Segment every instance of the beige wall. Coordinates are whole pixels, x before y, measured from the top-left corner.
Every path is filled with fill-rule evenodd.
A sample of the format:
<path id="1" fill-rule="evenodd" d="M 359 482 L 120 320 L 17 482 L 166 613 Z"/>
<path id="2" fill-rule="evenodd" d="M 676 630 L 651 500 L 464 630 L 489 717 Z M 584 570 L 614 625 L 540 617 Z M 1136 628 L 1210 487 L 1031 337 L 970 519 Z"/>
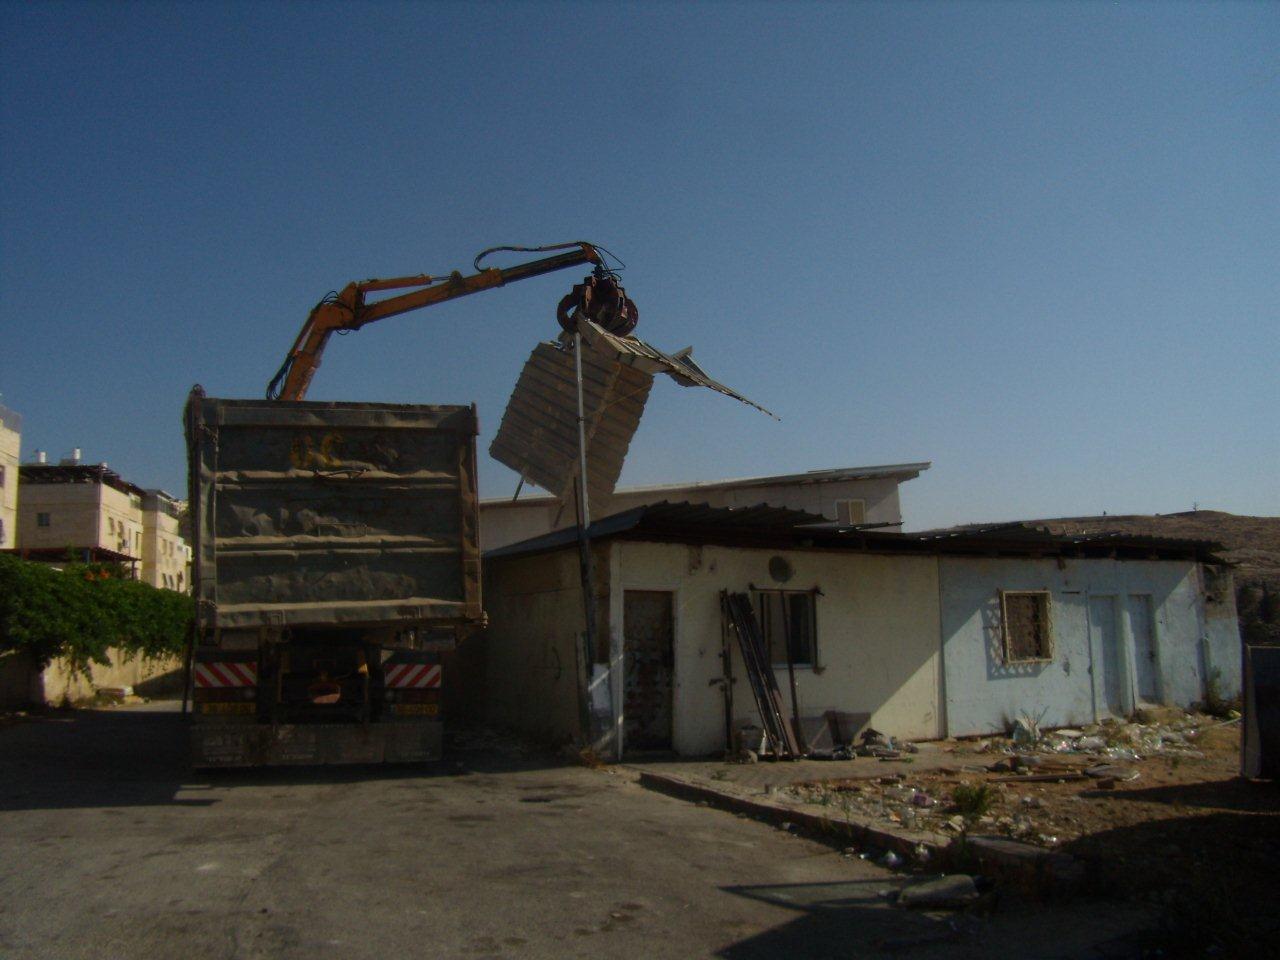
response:
<path id="1" fill-rule="evenodd" d="M 600 615 L 601 629 L 609 638 L 608 678 L 616 730 L 621 729 L 625 656 L 623 615 L 626 589 L 673 592 L 674 632 L 673 747 L 682 756 L 712 755 L 724 750 L 724 700 L 715 680 L 722 676 L 720 592 L 770 586 L 769 560 L 783 555 L 795 571 L 786 589 L 822 589 L 817 601 L 818 668 L 798 668 L 797 685 L 802 716 L 818 716 L 829 710 L 868 714 L 871 725 L 894 736 L 923 739 L 943 736 L 937 558 L 873 556 L 835 552 L 772 550 L 617 541 L 598 545 L 597 593 L 608 598 L 608 616 Z M 574 641 L 583 624 L 576 552 L 570 548 L 538 556 L 488 562 L 486 566 L 486 604 L 491 624 L 484 638 L 487 674 L 483 685 L 491 719 L 551 739 L 570 740 L 577 732 Z M 739 652 L 733 649 L 735 721 L 760 724 Z M 776 675 L 789 714 L 789 685 L 784 667 Z"/>
<path id="2" fill-rule="evenodd" d="M 867 523 L 897 523 L 902 520 L 898 488 L 900 480 L 893 478 L 740 486 L 674 488 L 632 492 L 622 489 L 605 504 L 592 504 L 592 516 L 597 519 L 635 507 L 664 501 L 706 503 L 714 507 L 742 507 L 762 504 L 809 512 L 837 521 L 836 501 L 846 499 L 862 499 L 865 503 Z M 538 497 L 523 501 L 488 500 L 481 503 L 481 549 L 493 549 L 572 525 L 575 521 L 572 505 L 562 511 L 558 502 L 550 498 Z"/>
<path id="3" fill-rule="evenodd" d="M 502 564 L 496 571 L 488 568 L 484 590 L 490 627 L 485 634 L 485 691 L 488 719 L 500 725 L 520 729 L 533 737 L 549 740 L 571 740 L 577 725 L 575 654 L 575 637 L 582 624 L 572 553 L 565 551 L 549 557 L 523 559 Z"/>
<path id="4" fill-rule="evenodd" d="M 21 435 L 19 431 L 11 428 L 4 420 L 0 418 L 0 469 L 3 473 L 3 484 L 0 488 L 0 537 L 0 549 L 10 549 L 16 545 L 18 525 L 18 505 L 20 450 Z"/>
<path id="5" fill-rule="evenodd" d="M 140 497 L 97 483 L 29 483 L 23 483 L 20 501 L 18 547 L 23 548 L 101 547 L 139 558 L 142 551 L 143 517 Z M 50 522 L 47 527 L 39 526 L 38 518 L 40 513 L 48 513 Z"/>
<path id="6" fill-rule="evenodd" d="M 151 493 L 144 501 L 143 520 L 141 579 L 152 586 L 186 592 L 190 589 L 189 555 L 187 547 L 179 532 L 179 520 L 169 512 L 176 507 L 176 502 Z"/>
<path id="7" fill-rule="evenodd" d="M 140 658 L 126 659 L 113 647 L 108 652 L 111 663 L 107 665 L 92 664 L 89 677 L 73 674 L 65 660 L 54 661 L 42 671 L 37 670 L 26 656 L 14 653 L 0 654 L 0 705 L 17 706 L 32 703 L 60 704 L 65 701 L 74 702 L 91 698 L 97 690 L 105 688 L 133 688 L 134 692 L 143 696 L 181 696 L 182 660 L 176 657 L 150 660 Z"/>
<path id="8" fill-rule="evenodd" d="M 923 739 L 944 736 L 939 696 L 941 673 L 937 558 L 874 556 L 833 552 L 768 550 L 619 541 L 614 544 L 612 638 L 615 651 L 622 649 L 623 592 L 627 589 L 672 590 L 675 596 L 675 681 L 673 716 L 673 748 L 686 756 L 714 754 L 724 750 L 724 707 L 721 692 L 711 682 L 722 675 L 720 591 L 746 592 L 751 586 L 774 587 L 768 568 L 770 557 L 784 556 L 795 572 L 785 589 L 821 589 L 816 602 L 818 668 L 797 668 L 797 687 L 802 716 L 818 716 L 828 710 L 870 714 L 870 725 L 892 736 Z M 733 652 L 735 721 L 760 723 L 737 648 Z M 614 704 L 621 703 L 622 657 L 612 663 Z M 783 667 L 775 673 L 789 715 L 791 708 L 787 672 Z"/>
<path id="9" fill-rule="evenodd" d="M 484 678 L 466 678 L 467 686 L 485 701 L 483 713 L 490 722 L 518 730 L 535 738 L 558 743 L 574 740 L 578 730 L 578 701 L 576 643 L 584 622 L 577 550 L 564 550 L 551 554 L 486 564 L 484 590 L 486 611 L 490 619 L 490 627 L 478 640 L 484 649 Z M 597 617 L 602 631 L 608 632 L 608 547 L 596 550 Z"/>

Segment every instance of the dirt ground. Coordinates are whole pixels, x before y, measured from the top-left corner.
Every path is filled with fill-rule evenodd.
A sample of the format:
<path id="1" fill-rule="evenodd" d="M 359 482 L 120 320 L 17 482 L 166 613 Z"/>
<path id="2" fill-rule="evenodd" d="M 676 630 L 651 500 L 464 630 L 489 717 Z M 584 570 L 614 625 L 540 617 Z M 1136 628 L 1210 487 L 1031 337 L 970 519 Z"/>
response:
<path id="1" fill-rule="evenodd" d="M 1164 913 L 1171 946 L 1167 955 L 1247 955 L 1259 944 L 1274 946 L 1280 927 L 1275 919 L 1276 864 L 1280 862 L 1280 791 L 1275 784 L 1245 781 L 1239 777 L 1240 724 L 1203 716 L 1166 713 L 1144 725 L 1104 725 L 1079 731 L 1107 743 L 1101 750 L 1056 752 L 1066 744 L 1081 743 L 1049 734 L 1036 746 L 1017 747 L 1004 738 L 939 743 L 955 762 L 944 767 L 875 780 L 830 780 L 792 786 L 792 794 L 809 802 L 863 814 L 872 813 L 907 826 L 946 833 L 1001 834 L 1072 854 L 1086 860 L 1093 891 L 1157 905 Z M 955 802 L 957 789 L 983 786 L 989 788 L 990 808 L 963 815 Z M 1021 773 L 1005 768 L 1019 765 L 1015 755 L 1030 758 Z"/>

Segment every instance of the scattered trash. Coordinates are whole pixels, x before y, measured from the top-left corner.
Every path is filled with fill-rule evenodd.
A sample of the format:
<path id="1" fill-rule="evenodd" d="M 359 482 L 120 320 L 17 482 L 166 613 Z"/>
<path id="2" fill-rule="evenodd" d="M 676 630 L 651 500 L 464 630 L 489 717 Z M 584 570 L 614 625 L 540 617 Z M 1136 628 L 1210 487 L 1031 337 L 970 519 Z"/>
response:
<path id="1" fill-rule="evenodd" d="M 1100 779 L 1110 779 L 1121 782 L 1128 782 L 1139 778 L 1140 774 L 1138 770 L 1111 764 L 1105 764 L 1087 768 L 1084 772 L 1088 776 Z"/>
<path id="2" fill-rule="evenodd" d="M 897 868 L 903 864 L 903 858 L 893 851 L 887 851 L 880 859 L 880 864 L 891 869 Z"/>
<path id="3" fill-rule="evenodd" d="M 1024 717 L 1013 722 L 1010 733 L 1010 737 L 1015 744 L 1033 744 L 1040 740 L 1040 732 L 1035 722 Z"/>
<path id="4" fill-rule="evenodd" d="M 922 843 L 919 843 L 913 849 L 913 855 L 915 860 L 920 863 L 927 863 L 931 856 L 930 849 Z"/>
<path id="5" fill-rule="evenodd" d="M 872 728 L 868 727 L 861 735 L 862 745 L 868 747 L 892 747 L 892 739 L 884 734 Z"/>

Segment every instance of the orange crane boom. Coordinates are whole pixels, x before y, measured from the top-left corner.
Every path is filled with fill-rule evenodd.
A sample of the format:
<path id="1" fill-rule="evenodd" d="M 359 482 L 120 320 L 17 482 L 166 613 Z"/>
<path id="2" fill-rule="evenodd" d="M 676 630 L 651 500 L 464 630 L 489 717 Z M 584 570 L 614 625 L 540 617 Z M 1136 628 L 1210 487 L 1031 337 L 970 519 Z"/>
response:
<path id="1" fill-rule="evenodd" d="M 476 273 L 465 277 L 456 271 L 444 278 L 422 275 L 351 282 L 340 292 L 329 295 L 313 308 L 281 367 L 267 388 L 267 398 L 292 401 L 304 399 L 330 336 L 335 332 L 355 330 L 376 321 L 521 280 L 584 264 L 593 264 L 597 278 L 612 277 L 595 246 L 585 241 L 539 248 L 500 247 L 482 252 L 475 260 Z M 495 250 L 548 250 L 570 248 L 568 252 L 507 268 L 479 268 L 479 260 Z M 406 288 L 409 292 L 372 303 L 366 303 L 365 294 Z M 564 299 L 580 296 L 580 288 L 575 286 L 575 293 Z M 622 303 L 634 308 L 622 293 Z M 587 301 L 589 315 L 595 311 Z"/>

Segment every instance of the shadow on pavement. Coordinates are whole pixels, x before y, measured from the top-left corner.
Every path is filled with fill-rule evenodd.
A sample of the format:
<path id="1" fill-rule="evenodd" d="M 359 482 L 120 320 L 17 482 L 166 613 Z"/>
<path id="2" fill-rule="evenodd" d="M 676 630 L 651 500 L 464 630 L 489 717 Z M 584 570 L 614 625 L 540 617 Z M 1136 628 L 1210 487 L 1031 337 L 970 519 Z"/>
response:
<path id="1" fill-rule="evenodd" d="M 67 710 L 36 714 L 0 730 L 0 810 L 162 805 L 169 804 L 205 806 L 213 801 L 176 798 L 186 775 L 186 745 L 184 719 L 175 711 L 125 710 Z"/>
<path id="2" fill-rule="evenodd" d="M 901 887 L 901 879 L 827 882 L 823 883 L 725 887 L 727 892 L 802 912 L 796 919 L 726 947 L 715 955 L 726 960 L 760 960 L 784 957 L 795 960 L 817 960 L 821 958 L 870 956 L 954 944 L 964 936 L 965 920 L 958 916 L 944 918 L 886 907 L 883 893 Z"/>
<path id="3" fill-rule="evenodd" d="M 1280 785 L 1272 782 L 1256 781 L 1236 777 L 1217 781 L 1202 781 L 1145 788 L 1109 791 L 1093 791 L 1086 793 L 1085 797 L 1115 800 L 1119 802 L 1143 802 L 1164 804 L 1176 807 L 1180 806 L 1263 813 L 1280 813 Z"/>
<path id="4" fill-rule="evenodd" d="M 1208 813 L 1198 804 L 1224 806 L 1253 794 L 1260 785 L 1227 781 L 1117 793 L 1115 798 L 1167 803 L 1181 815 L 1123 825 L 1089 834 L 1059 848 L 1087 861 L 1092 885 L 1100 892 L 1153 904 L 1161 916 L 1161 955 L 1171 958 L 1211 956 L 1272 956 L 1280 939 L 1280 921 L 1275 910 L 1275 865 L 1280 859 L 1280 817 L 1273 802 L 1265 798 L 1251 804 L 1253 813 L 1224 809 Z"/>
<path id="5" fill-rule="evenodd" d="M 413 780 L 563 768 L 564 760 L 524 748 L 496 749 L 491 737 L 448 737 L 445 760 L 432 764 L 330 766 L 195 770 L 189 766 L 187 723 L 174 703 L 140 708 L 57 710 L 36 714 L 0 728 L 0 811 L 164 805 L 209 806 L 217 799 L 180 797 L 181 790 L 286 784 L 333 784 L 383 780 Z"/>

